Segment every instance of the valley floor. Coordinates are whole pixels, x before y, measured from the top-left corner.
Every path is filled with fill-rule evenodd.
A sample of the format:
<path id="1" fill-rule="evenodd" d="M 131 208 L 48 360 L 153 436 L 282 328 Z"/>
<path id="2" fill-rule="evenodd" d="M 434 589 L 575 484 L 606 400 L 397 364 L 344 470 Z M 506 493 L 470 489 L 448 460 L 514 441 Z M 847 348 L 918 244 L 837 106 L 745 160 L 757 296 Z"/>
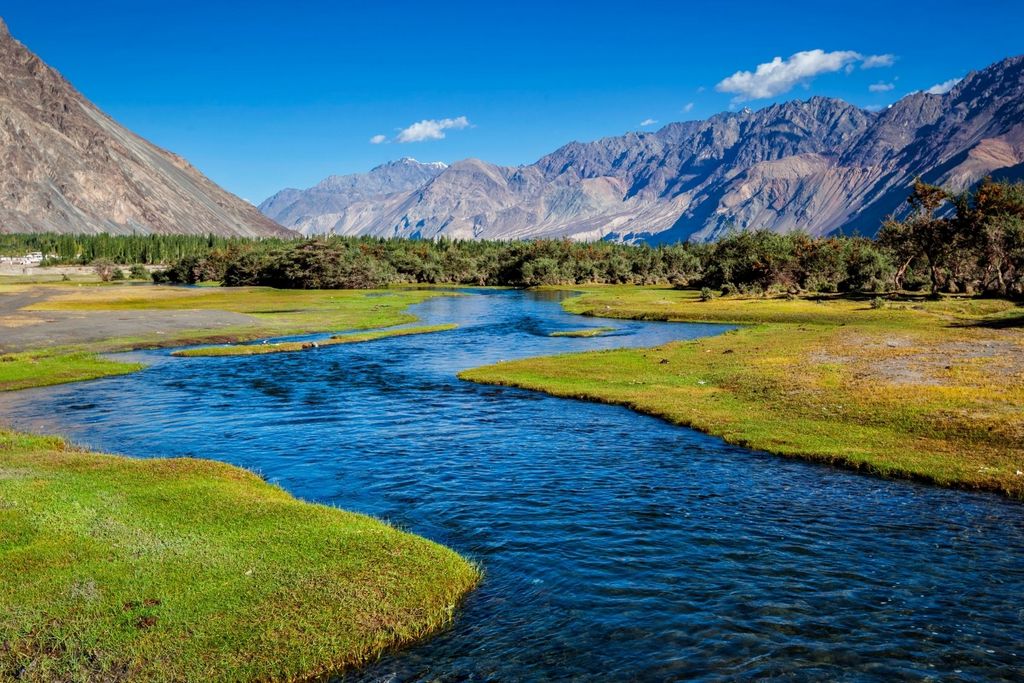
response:
<path id="1" fill-rule="evenodd" d="M 299 501 L 243 470 L 205 460 L 140 460 L 79 451 L 58 439 L 0 431 L 0 676 L 30 680 L 205 679 L 298 678 L 335 670 L 375 657 L 382 649 L 420 637 L 449 620 L 456 602 L 480 580 L 477 569 L 451 551 L 368 518 Z M 871 472 L 1024 498 L 1024 309 L 1009 302 L 960 298 L 876 302 L 844 297 L 777 299 L 727 297 L 701 302 L 697 293 L 664 288 L 594 287 L 563 303 L 572 312 L 606 317 L 741 323 L 737 330 L 720 336 L 648 349 L 606 351 L 515 361 L 463 372 L 466 380 L 528 388 L 560 396 L 621 404 L 749 447 Z M 442 293 L 422 290 L 316 291 L 51 284 L 0 286 L 0 391 L 134 372 L 139 366 L 101 357 L 105 351 L 373 328 L 412 322 L 406 306 Z M 132 332 L 140 319 L 153 326 Z"/>
<path id="2" fill-rule="evenodd" d="M 725 335 L 642 350 L 617 350 L 522 360 L 466 371 L 462 379 L 542 391 L 553 395 L 619 404 L 721 437 L 729 442 L 782 455 L 829 463 L 886 476 L 915 479 L 948 486 L 1001 492 L 1017 499 L 1024 498 L 1024 309 L 1004 301 L 960 298 L 876 302 L 840 297 L 777 299 L 727 297 L 701 302 L 697 293 L 664 288 L 600 287 L 565 302 L 567 310 L 587 315 L 654 320 L 744 323 L 739 329 Z"/>
<path id="3" fill-rule="evenodd" d="M 81 451 L 56 438 L 19 434 L 0 428 L 0 680 L 296 680 L 334 672 L 376 658 L 384 649 L 418 639 L 449 622 L 458 602 L 480 579 L 476 567 L 446 548 L 364 516 L 300 501 L 248 471 L 199 459 L 142 460 Z M 404 308 L 435 294 L 418 291 L 358 292 L 289 292 L 152 286 L 6 286 L 0 289 L 0 329 L 3 346 L 20 350 L 0 356 L 0 391 L 95 378 L 137 370 L 141 366 L 104 359 L 98 351 L 331 330 L 362 329 L 413 321 Z M 156 327 L 136 336 L 125 334 L 124 321 L 138 311 L 151 317 Z M 231 321 L 217 330 L 202 329 L 195 312 Z M 44 331 L 40 337 L 18 335 L 26 327 Z M 89 341 L 72 345 L 78 329 Z"/>

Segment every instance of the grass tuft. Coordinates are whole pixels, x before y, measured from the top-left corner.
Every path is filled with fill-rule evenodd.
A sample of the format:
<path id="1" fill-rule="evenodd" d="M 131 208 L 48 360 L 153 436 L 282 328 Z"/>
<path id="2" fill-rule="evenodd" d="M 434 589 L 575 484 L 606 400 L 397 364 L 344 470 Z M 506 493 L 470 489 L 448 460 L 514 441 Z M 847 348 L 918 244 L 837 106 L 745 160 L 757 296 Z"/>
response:
<path id="1" fill-rule="evenodd" d="M 617 329 L 613 327 L 594 327 L 592 328 L 585 328 L 577 330 L 559 331 L 553 332 L 548 335 L 551 337 L 591 338 L 607 335 Z"/>
<path id="2" fill-rule="evenodd" d="M 388 338 L 432 333 L 453 330 L 459 326 L 453 324 L 441 324 L 430 326 L 423 326 L 340 335 L 336 335 L 327 340 L 312 342 L 283 342 L 260 344 L 249 344 L 186 349 L 172 352 L 171 356 L 182 357 L 207 357 L 260 355 L 314 350 L 318 348 L 337 345 L 369 342 Z"/>

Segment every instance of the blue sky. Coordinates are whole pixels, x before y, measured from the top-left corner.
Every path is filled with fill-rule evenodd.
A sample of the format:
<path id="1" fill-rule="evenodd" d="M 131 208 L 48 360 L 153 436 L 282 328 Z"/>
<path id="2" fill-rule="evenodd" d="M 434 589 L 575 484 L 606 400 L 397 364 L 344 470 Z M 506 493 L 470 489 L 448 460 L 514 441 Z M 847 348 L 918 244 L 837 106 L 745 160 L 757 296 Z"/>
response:
<path id="1" fill-rule="evenodd" d="M 1024 50 L 1024 3 L 999 1 L 810 3 L 724 2 L 468 2 L 404 3 L 167 1 L 45 2 L 16 0 L 0 9 L 13 34 L 116 119 L 147 138 L 182 155 L 224 187 L 256 203 L 283 186 L 305 187 L 332 173 L 360 172 L 389 159 L 410 156 L 427 161 L 477 157 L 504 164 L 529 163 L 570 140 L 587 140 L 709 115 L 723 110 L 821 94 L 876 108 Z M 756 71 L 779 56 L 782 63 Z"/>

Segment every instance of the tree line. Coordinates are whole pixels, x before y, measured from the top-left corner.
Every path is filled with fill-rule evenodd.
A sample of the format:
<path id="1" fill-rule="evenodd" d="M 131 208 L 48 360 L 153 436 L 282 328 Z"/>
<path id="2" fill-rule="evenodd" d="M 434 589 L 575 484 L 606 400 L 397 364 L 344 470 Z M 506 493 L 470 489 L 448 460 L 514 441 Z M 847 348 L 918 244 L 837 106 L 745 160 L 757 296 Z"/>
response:
<path id="1" fill-rule="evenodd" d="M 812 237 L 802 233 L 778 234 L 768 231 L 734 232 L 713 243 L 654 246 L 560 240 L 512 241 L 415 240 L 366 237 L 324 237 L 290 240 L 273 239 L 257 240 L 183 236 L 102 236 L 0 235 L 0 255 L 9 245 L 56 254 L 67 262 L 163 263 L 171 266 L 152 275 L 160 282 L 189 284 L 216 280 L 227 286 L 261 285 L 282 288 L 376 288 L 405 283 L 523 286 L 601 283 L 670 284 L 681 287 L 703 287 L 725 293 L 880 292 L 899 290 L 982 293 L 1024 298 L 1024 184 L 985 180 L 968 192 L 955 193 L 917 181 L 908 200 L 910 210 L 905 220 L 887 219 L 875 240 L 857 236 Z"/>
<path id="2" fill-rule="evenodd" d="M 123 265 L 169 265 L 186 258 L 206 256 L 215 250 L 239 246 L 253 241 L 245 238 L 229 238 L 210 235 L 113 235 L 107 234 L 85 235 L 43 233 L 39 234 L 0 234 L 0 256 L 20 256 L 32 252 L 40 252 L 47 258 L 46 265 L 89 265 L 98 260 L 107 260 Z"/>

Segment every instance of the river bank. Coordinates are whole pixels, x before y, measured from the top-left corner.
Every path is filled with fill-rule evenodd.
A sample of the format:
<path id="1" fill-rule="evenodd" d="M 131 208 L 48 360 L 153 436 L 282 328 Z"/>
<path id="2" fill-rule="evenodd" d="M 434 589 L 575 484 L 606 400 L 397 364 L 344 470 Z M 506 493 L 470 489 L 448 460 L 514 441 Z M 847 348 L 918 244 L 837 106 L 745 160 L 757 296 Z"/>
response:
<path id="1" fill-rule="evenodd" d="M 411 335 L 270 357 L 172 358 L 168 349 L 137 352 L 128 357 L 148 365 L 144 372 L 0 396 L 0 411 L 23 432 L 62 433 L 91 450 L 157 458 L 209 457 L 253 471 L 297 497 L 369 515 L 473 557 L 486 570 L 486 580 L 463 601 L 450 628 L 344 676 L 351 681 L 442 679 L 557 680 L 628 679 L 888 677 L 1010 679 L 1018 672 L 1022 631 L 1018 606 L 1024 578 L 1019 561 L 1024 543 L 1020 504 L 997 496 L 858 475 L 741 447 L 624 408 L 457 380 L 457 372 L 503 361 L 603 349 L 649 349 L 726 332 L 733 326 L 578 317 L 560 306 L 568 292 L 479 290 L 463 297 L 434 297 L 409 310 L 424 325 L 455 323 L 459 328 L 439 335 Z M 551 336 L 553 332 L 611 327 L 615 330 L 593 337 Z M 789 304 L 816 310 L 812 301 Z"/>
<path id="2" fill-rule="evenodd" d="M 462 379 L 542 391 L 553 395 L 619 404 L 724 438 L 728 442 L 781 455 L 828 463 L 888 477 L 908 478 L 946 486 L 999 492 L 1019 500 L 1024 496 L 1024 319 L 1020 307 L 1006 301 L 960 298 L 876 302 L 838 297 L 779 299 L 731 297 L 702 301 L 697 293 L 664 288 L 598 287 L 563 303 L 567 311 L 585 315 L 648 320 L 738 322 L 746 326 L 725 335 L 642 350 L 617 350 L 515 361 L 462 372 Z"/>
<path id="3" fill-rule="evenodd" d="M 405 309 L 432 297 L 450 295 L 440 291 L 405 289 L 346 291 L 307 291 L 258 288 L 177 287 L 130 284 L 78 285 L 55 284 L 0 285 L 0 391 L 90 379 L 133 371 L 139 368 L 100 357 L 96 354 L 137 349 L 249 341 L 265 338 L 326 332 L 343 332 L 389 327 L 416 321 Z"/>

